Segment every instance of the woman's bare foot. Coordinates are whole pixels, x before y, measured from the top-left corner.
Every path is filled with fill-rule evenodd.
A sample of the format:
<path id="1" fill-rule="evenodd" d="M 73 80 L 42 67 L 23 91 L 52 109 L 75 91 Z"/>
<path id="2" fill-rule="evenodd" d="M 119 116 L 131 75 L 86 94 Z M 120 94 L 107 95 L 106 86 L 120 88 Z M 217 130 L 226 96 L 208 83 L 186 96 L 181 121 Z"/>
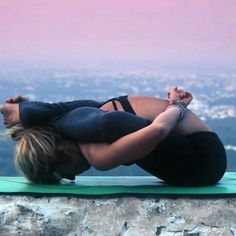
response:
<path id="1" fill-rule="evenodd" d="M 17 103 L 6 103 L 5 105 L 1 106 L 0 107 L 0 113 L 2 113 L 4 121 L 3 122 L 4 126 L 7 128 L 11 128 L 12 126 L 17 124 L 20 123 L 19 110 L 19 104 Z"/>

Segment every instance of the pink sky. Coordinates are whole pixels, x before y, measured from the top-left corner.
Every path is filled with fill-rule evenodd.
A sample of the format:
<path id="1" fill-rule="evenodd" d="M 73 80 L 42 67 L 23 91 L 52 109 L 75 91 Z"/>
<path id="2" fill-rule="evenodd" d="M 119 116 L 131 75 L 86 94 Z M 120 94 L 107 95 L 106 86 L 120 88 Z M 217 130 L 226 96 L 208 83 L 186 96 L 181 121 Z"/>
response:
<path id="1" fill-rule="evenodd" d="M 19 59 L 51 62 L 55 61 L 76 63 L 78 61 L 103 63 L 107 61 L 137 62 L 170 63 L 227 63 L 233 64 L 236 60 L 236 0 L 230 0 L 39 0 L 0 0 L 0 60 L 8 60 Z"/>

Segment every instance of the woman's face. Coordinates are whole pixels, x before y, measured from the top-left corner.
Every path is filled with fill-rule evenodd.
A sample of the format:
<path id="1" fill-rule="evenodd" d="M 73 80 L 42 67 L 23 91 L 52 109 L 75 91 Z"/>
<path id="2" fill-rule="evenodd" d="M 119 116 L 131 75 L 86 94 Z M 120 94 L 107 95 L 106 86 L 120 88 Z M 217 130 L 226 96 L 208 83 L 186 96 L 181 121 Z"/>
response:
<path id="1" fill-rule="evenodd" d="M 67 139 L 63 139 L 63 141 L 59 143 L 58 143 L 56 147 L 58 151 L 64 152 L 66 154 L 76 153 L 80 151 L 78 146 L 77 146 L 75 142 L 72 141 Z"/>
<path id="2" fill-rule="evenodd" d="M 89 169 L 90 166 L 87 161 L 82 155 L 80 150 L 77 144 L 70 140 L 65 140 L 57 145 L 57 154 L 59 161 L 61 158 L 62 162 L 57 165 L 57 173 L 58 171 L 62 178 L 72 179 L 73 180 L 75 176 L 76 175 L 81 173 L 88 169 Z"/>

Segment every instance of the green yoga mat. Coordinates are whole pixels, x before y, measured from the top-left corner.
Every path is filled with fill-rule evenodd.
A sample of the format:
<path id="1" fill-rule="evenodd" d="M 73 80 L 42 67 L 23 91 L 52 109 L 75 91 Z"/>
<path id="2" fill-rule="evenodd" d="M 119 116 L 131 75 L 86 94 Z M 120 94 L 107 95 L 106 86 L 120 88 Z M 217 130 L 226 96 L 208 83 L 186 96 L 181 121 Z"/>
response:
<path id="1" fill-rule="evenodd" d="M 165 184 L 156 178 L 151 176 L 121 176 L 117 177 L 103 176 L 78 176 L 74 184 L 43 185 L 41 184 L 32 184 L 23 177 L 0 177 L 0 193 L 9 194 L 42 194 L 65 195 L 100 195 L 123 194 L 152 194 L 163 195 L 161 194 L 170 195 L 206 195 L 229 194 L 236 194 L 236 172 L 227 172 L 219 183 L 215 186 L 201 187 L 174 187 Z"/>

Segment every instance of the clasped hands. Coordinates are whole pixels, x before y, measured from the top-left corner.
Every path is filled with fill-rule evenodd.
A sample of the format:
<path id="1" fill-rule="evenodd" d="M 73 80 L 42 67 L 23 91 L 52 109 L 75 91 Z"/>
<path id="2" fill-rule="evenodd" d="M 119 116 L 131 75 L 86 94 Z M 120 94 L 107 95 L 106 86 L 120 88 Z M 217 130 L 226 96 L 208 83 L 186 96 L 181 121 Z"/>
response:
<path id="1" fill-rule="evenodd" d="M 189 92 L 185 91 L 182 89 L 178 89 L 178 87 L 171 87 L 168 91 L 167 95 L 168 97 L 169 103 L 172 103 L 174 101 L 180 102 L 185 108 L 190 104 L 193 98 L 192 94 Z"/>

